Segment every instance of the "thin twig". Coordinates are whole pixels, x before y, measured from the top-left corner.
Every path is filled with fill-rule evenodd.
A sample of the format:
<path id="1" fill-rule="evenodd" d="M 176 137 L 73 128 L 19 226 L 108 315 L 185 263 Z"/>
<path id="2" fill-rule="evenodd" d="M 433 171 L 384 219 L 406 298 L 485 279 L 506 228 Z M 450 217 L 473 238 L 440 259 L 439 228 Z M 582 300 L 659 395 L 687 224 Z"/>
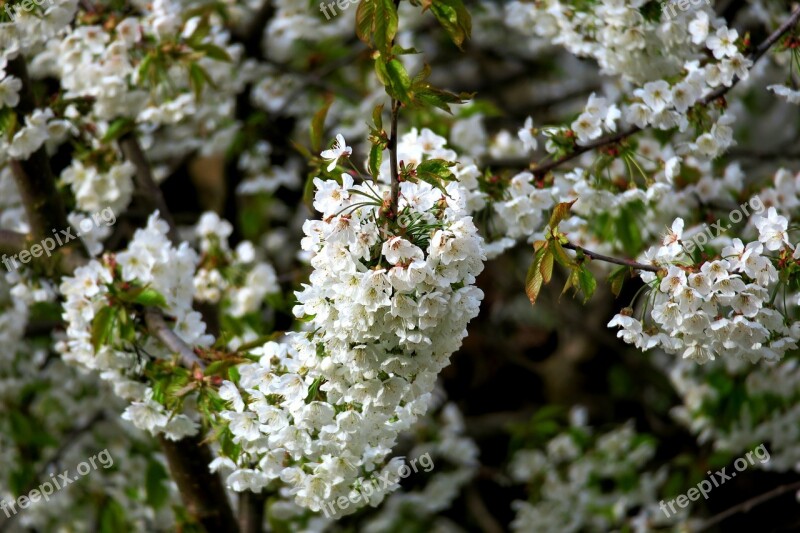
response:
<path id="1" fill-rule="evenodd" d="M 153 177 L 150 165 L 133 131 L 124 135 L 119 142 L 120 148 L 127 160 L 134 165 L 136 171 L 134 176 L 137 193 L 142 201 L 147 204 L 148 212 L 159 211 L 159 215 L 169 226 L 168 236 L 173 243 L 178 243 L 176 227 L 161 190 Z"/>
<path id="2" fill-rule="evenodd" d="M 400 185 L 398 169 L 397 150 L 397 139 L 398 119 L 400 102 L 393 99 L 391 107 L 391 130 L 388 148 L 390 152 L 391 184 L 391 216 L 395 217 L 398 215 L 399 197 Z"/>
<path id="3" fill-rule="evenodd" d="M 728 509 L 718 514 L 703 522 L 695 531 L 698 533 L 708 530 L 713 526 L 734 515 L 741 513 L 747 513 L 755 507 L 780 496 L 786 493 L 800 489 L 800 481 L 794 483 L 780 486 L 772 490 L 760 495 L 747 500 Z"/>
<path id="4" fill-rule="evenodd" d="M 155 308 L 146 308 L 144 315 L 145 320 L 149 333 L 158 339 L 169 349 L 178 355 L 181 361 L 184 366 L 191 369 L 196 365 L 201 368 L 205 368 L 205 362 L 197 356 L 192 348 L 183 341 L 167 324 L 164 317 L 160 311 Z"/>
<path id="5" fill-rule="evenodd" d="M 585 145 L 576 147 L 574 151 L 560 158 L 545 164 L 538 166 L 531 165 L 534 175 L 541 177 L 551 170 L 589 151 L 619 142 L 643 130 L 636 125 L 628 129 L 609 136 L 598 139 Z M 764 41 L 750 54 L 749 59 L 755 64 L 779 39 L 795 25 L 800 17 L 800 8 L 797 8 L 787 20 Z M 722 86 L 698 101 L 695 106 L 707 105 L 723 96 L 741 81 L 737 75 L 729 87 Z"/>
<path id="6" fill-rule="evenodd" d="M 562 244 L 562 247 L 568 249 L 580 252 L 593 259 L 614 264 L 630 267 L 637 270 L 654 272 L 658 272 L 663 268 L 658 266 L 642 264 L 632 260 L 612 257 L 597 253 L 586 249 L 578 245 L 570 243 Z"/>

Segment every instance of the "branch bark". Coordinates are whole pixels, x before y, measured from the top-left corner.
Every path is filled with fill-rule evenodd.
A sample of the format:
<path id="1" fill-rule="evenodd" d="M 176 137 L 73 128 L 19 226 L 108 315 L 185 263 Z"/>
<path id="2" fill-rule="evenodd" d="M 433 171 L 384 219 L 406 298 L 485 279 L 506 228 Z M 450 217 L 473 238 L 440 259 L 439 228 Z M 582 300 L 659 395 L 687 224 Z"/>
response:
<path id="1" fill-rule="evenodd" d="M 397 140 L 398 121 L 400 102 L 393 99 L 391 107 L 391 129 L 388 147 L 390 154 L 391 180 L 391 201 L 390 206 L 392 218 L 398 216 L 399 195 L 400 183 L 398 170 L 397 147 Z"/>
<path id="2" fill-rule="evenodd" d="M 630 267 L 637 270 L 655 272 L 659 272 L 663 267 L 643 264 L 632 260 L 612 257 L 597 253 L 584 248 L 578 245 L 570 243 L 562 244 L 562 247 L 568 249 L 580 252 L 592 259 L 619 265 Z"/>
<path id="3" fill-rule="evenodd" d="M 239 506 L 238 510 L 239 518 L 240 533 L 260 533 L 263 528 L 264 514 L 267 495 L 264 492 L 260 493 L 256 493 L 249 491 L 244 491 L 239 496 Z"/>
<path id="4" fill-rule="evenodd" d="M 145 322 L 149 332 L 173 352 L 179 355 L 182 365 L 188 368 L 194 368 L 195 365 L 202 369 L 206 366 L 204 361 L 197 356 L 192 348 L 185 343 L 167 324 L 163 315 L 157 308 L 147 308 L 144 313 Z"/>
<path id="5" fill-rule="evenodd" d="M 136 170 L 134 178 L 138 197 L 137 200 L 144 205 L 147 212 L 151 213 L 158 210 L 162 219 L 168 224 L 169 228 L 168 236 L 173 243 L 178 243 L 178 238 L 173 219 L 160 188 L 153 177 L 150 165 L 134 132 L 129 132 L 122 136 L 119 142 L 119 146 L 126 159 L 133 164 Z"/>
<path id="6" fill-rule="evenodd" d="M 55 185 L 56 181 L 44 145 L 25 160 L 11 160 L 10 165 L 16 184 L 23 201 L 32 233 L 37 240 L 49 236 L 51 231 L 69 227 L 63 203 Z M 38 107 L 36 102 L 24 57 L 20 54 L 8 63 L 7 69 L 10 74 L 20 79 L 22 86 L 19 96 L 20 100 L 16 110 L 20 123 Z"/>
<path id="7" fill-rule="evenodd" d="M 159 440 L 169 465 L 172 476 L 180 491 L 182 500 L 187 510 L 204 528 L 209 533 L 223 532 L 239 533 L 240 529 L 234 515 L 226 492 L 219 476 L 209 472 L 208 466 L 212 459 L 212 455 L 208 445 L 203 443 L 201 436 L 188 437 L 176 442 L 170 440 L 161 435 Z"/>

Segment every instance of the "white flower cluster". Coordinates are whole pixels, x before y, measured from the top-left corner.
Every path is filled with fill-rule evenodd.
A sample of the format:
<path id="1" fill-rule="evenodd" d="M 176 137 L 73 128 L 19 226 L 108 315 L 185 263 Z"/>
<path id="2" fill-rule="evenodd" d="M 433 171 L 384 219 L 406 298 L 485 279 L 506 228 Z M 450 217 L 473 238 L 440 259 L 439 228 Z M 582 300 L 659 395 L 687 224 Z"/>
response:
<path id="1" fill-rule="evenodd" d="M 116 394 L 132 402 L 123 415 L 138 427 L 154 433 L 164 433 L 169 438 L 176 440 L 197 432 L 196 424 L 184 414 L 170 415 L 161 404 L 153 400 L 153 388 L 136 380 L 145 364 L 136 350 L 113 337 L 95 351 L 92 341 L 92 323 L 100 311 L 109 305 L 110 287 L 113 283 L 129 284 L 134 282 L 154 289 L 164 296 L 166 303 L 165 313 L 177 320 L 173 331 L 190 346 L 211 346 L 213 337 L 205 333 L 206 326 L 199 313 L 192 310 L 193 276 L 198 260 L 197 254 L 186 243 L 174 248 L 167 238 L 167 225 L 155 213 L 149 219 L 146 228 L 137 230 L 127 250 L 117 254 L 115 258 L 107 255 L 102 262 L 94 260 L 76 270 L 73 276 L 64 278 L 60 290 L 66 299 L 63 317 L 67 324 L 67 339 L 57 345 L 65 361 L 77 364 L 86 369 L 99 371 L 102 378 L 112 384 Z M 136 338 L 145 353 L 168 358 L 170 352 L 154 338 Z"/>
<path id="2" fill-rule="evenodd" d="M 685 260 L 682 242 L 683 220 L 678 217 L 660 246 L 646 251 L 643 262 L 664 266 L 664 273 L 641 272 L 640 276 L 652 289 L 647 303 L 651 308 L 652 328 L 629 314 L 617 314 L 608 327 L 621 326 L 618 336 L 644 350 L 659 346 L 669 353 L 678 353 L 701 364 L 720 356 L 746 359 L 752 362 L 762 360 L 777 361 L 789 350 L 796 349 L 800 334 L 800 322 L 787 323 L 781 312 L 772 305 L 771 296 L 779 275 L 768 252 L 784 251 L 796 259 L 800 252 L 790 250 L 787 233 L 788 221 L 771 206 L 765 217 L 756 215 L 753 219 L 759 234 L 758 241 L 745 244 L 737 237 L 721 250 L 721 258 L 704 262 L 696 266 L 682 264 Z"/>
<path id="3" fill-rule="evenodd" d="M 93 166 L 86 166 L 76 158 L 61 174 L 61 179 L 65 184 L 69 184 L 74 195 L 78 209 L 88 213 L 95 213 L 107 207 L 116 212 L 121 212 L 129 205 L 133 192 L 133 177 L 135 173 L 135 166 L 127 161 L 111 166 L 106 172 L 102 172 Z"/>
<path id="4" fill-rule="evenodd" d="M 323 219 L 306 221 L 302 248 L 313 254 L 310 284 L 297 294 L 296 317 L 309 317 L 311 333 L 291 333 L 285 344 L 269 343 L 258 352 L 259 362 L 238 367 L 239 383 L 225 382 L 219 393 L 233 408 L 221 414 L 244 453 L 236 465 L 227 482 L 236 490 L 258 490 L 279 477 L 298 504 L 316 511 L 327 501 L 349 494 L 359 477 L 380 467 L 396 442 L 397 435 L 423 413 L 438 374 L 466 334 L 466 324 L 477 315 L 483 293 L 473 285 L 484 264 L 483 243 L 465 207 L 462 185 L 452 181 L 446 187 L 446 194 L 425 183 L 402 182 L 399 210 L 412 225 L 395 227 L 381 216 L 381 206 L 389 187 L 365 183 L 356 185 L 346 173 L 340 183 L 316 179 L 315 207 L 323 213 Z M 386 468 L 395 471 L 398 465 L 391 463 Z M 354 512 L 357 505 L 341 512 Z"/>
<path id="5" fill-rule="evenodd" d="M 585 413 L 580 409 L 573 409 L 571 427 L 550 440 L 542 449 L 522 449 L 513 456 L 510 467 L 510 475 L 515 481 L 528 484 L 530 501 L 516 501 L 512 504 L 518 513 L 511 524 L 512 531 L 554 533 L 588 531 L 608 531 L 630 528 L 634 531 L 645 533 L 650 525 L 663 521 L 657 506 L 659 488 L 666 479 L 666 470 L 655 473 L 644 471 L 644 466 L 654 457 L 655 449 L 651 441 L 636 433 L 631 422 L 604 434 L 594 435 L 591 427 L 585 426 Z M 628 513 L 639 507 L 638 516 L 630 517 Z"/>
<path id="6" fill-rule="evenodd" d="M 737 456 L 761 443 L 769 443 L 770 460 L 754 466 L 776 472 L 800 471 L 800 452 L 795 445 L 800 435 L 800 404 L 797 399 L 800 388 L 800 366 L 797 359 L 786 359 L 775 365 L 752 365 L 745 361 L 724 358 L 699 367 L 690 360 L 656 359 L 656 363 L 666 373 L 682 400 L 682 404 L 672 409 L 672 415 L 696 436 L 700 443 L 712 443 L 715 450 Z"/>
<path id="7" fill-rule="evenodd" d="M 240 318 L 247 314 L 259 310 L 266 296 L 280 291 L 275 270 L 271 264 L 257 260 L 255 247 L 248 241 L 241 242 L 233 253 L 230 249 L 228 239 L 233 229 L 229 222 L 220 218 L 216 213 L 206 212 L 201 217 L 195 229 L 195 233 L 200 240 L 200 248 L 205 254 L 194 278 L 195 300 L 216 303 L 226 299 L 226 311 L 233 317 Z"/>

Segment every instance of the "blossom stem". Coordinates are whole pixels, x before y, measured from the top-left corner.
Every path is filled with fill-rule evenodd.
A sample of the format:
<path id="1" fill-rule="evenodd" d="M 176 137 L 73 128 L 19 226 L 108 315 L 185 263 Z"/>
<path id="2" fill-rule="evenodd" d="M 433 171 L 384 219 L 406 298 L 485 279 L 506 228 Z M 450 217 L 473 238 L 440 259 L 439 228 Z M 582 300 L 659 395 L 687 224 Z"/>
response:
<path id="1" fill-rule="evenodd" d="M 628 259 L 622 259 L 604 255 L 586 249 L 578 245 L 570 243 L 565 243 L 561 247 L 580 252 L 592 259 L 619 265 L 630 267 L 637 270 L 655 272 L 659 272 L 661 267 L 639 263 Z"/>
<path id="2" fill-rule="evenodd" d="M 392 216 L 396 218 L 399 202 L 399 194 L 400 186 L 397 155 L 397 139 L 398 119 L 400 102 L 392 99 L 391 122 L 391 130 L 388 148 L 390 152 L 391 184 L 391 204 L 390 204 Z"/>
<path id="3" fill-rule="evenodd" d="M 644 129 L 633 125 L 631 128 L 577 147 L 570 153 L 550 162 L 531 169 L 532 173 L 538 177 L 542 177 L 548 172 L 572 160 L 589 151 L 620 142 Z M 795 26 L 800 18 L 800 8 L 796 8 L 784 23 L 771 34 L 750 54 L 749 59 L 755 64 L 780 38 Z M 730 86 L 722 86 L 698 101 L 694 106 L 707 105 L 724 95 L 738 84 L 740 78 L 735 76 Z"/>

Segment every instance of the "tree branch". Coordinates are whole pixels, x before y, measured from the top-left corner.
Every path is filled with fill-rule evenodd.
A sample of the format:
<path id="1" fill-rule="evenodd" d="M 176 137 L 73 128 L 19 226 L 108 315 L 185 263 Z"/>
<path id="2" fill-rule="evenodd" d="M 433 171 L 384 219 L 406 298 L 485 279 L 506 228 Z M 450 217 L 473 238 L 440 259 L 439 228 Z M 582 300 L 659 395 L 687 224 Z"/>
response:
<path id="1" fill-rule="evenodd" d="M 393 99 L 391 107 L 391 130 L 388 148 L 390 152 L 391 184 L 391 201 L 390 205 L 392 217 L 398 216 L 399 194 L 400 184 L 398 171 L 397 148 L 397 137 L 398 121 L 400 102 Z"/>
<path id="2" fill-rule="evenodd" d="M 562 247 L 568 249 L 580 252 L 592 259 L 619 265 L 630 267 L 637 270 L 655 272 L 659 272 L 663 267 L 652 265 L 648 265 L 636 262 L 632 260 L 616 258 L 597 253 L 586 249 L 578 245 L 570 243 L 562 244 Z"/>
<path id="3" fill-rule="evenodd" d="M 239 494 L 239 509 L 238 507 L 240 533 L 260 533 L 263 529 L 264 512 L 267 496 L 267 492 L 255 493 L 250 491 L 246 491 Z"/>
<path id="4" fill-rule="evenodd" d="M 601 138 L 582 146 L 577 146 L 574 151 L 558 159 L 539 166 L 531 165 L 531 170 L 537 178 L 543 176 L 549 171 L 560 166 L 565 163 L 572 160 L 589 151 L 619 142 L 643 130 L 636 125 L 628 129 L 606 137 Z M 750 54 L 749 59 L 753 61 L 753 65 L 786 33 L 800 20 L 800 8 L 797 8 L 785 22 L 777 29 Z M 737 75 L 728 87 L 722 86 L 698 101 L 693 107 L 707 105 L 723 96 L 741 81 Z"/>
<path id="5" fill-rule="evenodd" d="M 136 170 L 134 178 L 137 192 L 139 199 L 149 214 L 158 209 L 161 218 L 168 224 L 169 228 L 168 236 L 173 243 L 179 242 L 173 218 L 168 208 L 162 192 L 153 177 L 150 165 L 133 131 L 122 136 L 119 142 L 119 146 L 126 159 L 133 164 Z"/>
<path id="6" fill-rule="evenodd" d="M 148 307 L 144 312 L 144 316 L 146 325 L 150 334 L 161 341 L 167 348 L 178 355 L 183 366 L 192 369 L 196 364 L 200 369 L 205 368 L 205 362 L 197 356 L 192 348 L 188 345 L 168 326 L 162 313 L 156 308 Z"/>
<path id="7" fill-rule="evenodd" d="M 173 478 L 178 487 L 187 510 L 205 529 L 209 533 L 223 532 L 239 533 L 240 529 L 234 517 L 226 491 L 219 476 L 209 472 L 208 466 L 212 459 L 212 455 L 208 445 L 203 443 L 200 436 L 187 437 L 177 442 L 172 441 L 161 435 L 159 441 L 166 457 Z"/>
<path id="8" fill-rule="evenodd" d="M 16 184 L 23 201 L 32 233 L 37 240 L 50 235 L 52 229 L 60 229 L 70 227 L 64 207 L 55 184 L 55 180 L 45 148 L 43 145 L 26 160 L 11 160 L 10 165 Z M 24 57 L 20 54 L 8 63 L 7 69 L 10 74 L 20 79 L 23 85 L 19 95 L 20 101 L 15 109 L 20 123 L 37 108 L 36 102 Z"/>
<path id="9" fill-rule="evenodd" d="M 27 241 L 26 236 L 20 233 L 0 229 L 0 253 L 7 254 L 17 254 L 25 248 Z"/>
<path id="10" fill-rule="evenodd" d="M 747 500 L 728 509 L 712 517 L 701 524 L 695 532 L 699 533 L 706 530 L 732 516 L 741 513 L 747 513 L 755 507 L 780 496 L 786 493 L 800 489 L 800 482 L 796 482 L 791 484 L 782 485 L 772 490 L 760 495 Z"/>

